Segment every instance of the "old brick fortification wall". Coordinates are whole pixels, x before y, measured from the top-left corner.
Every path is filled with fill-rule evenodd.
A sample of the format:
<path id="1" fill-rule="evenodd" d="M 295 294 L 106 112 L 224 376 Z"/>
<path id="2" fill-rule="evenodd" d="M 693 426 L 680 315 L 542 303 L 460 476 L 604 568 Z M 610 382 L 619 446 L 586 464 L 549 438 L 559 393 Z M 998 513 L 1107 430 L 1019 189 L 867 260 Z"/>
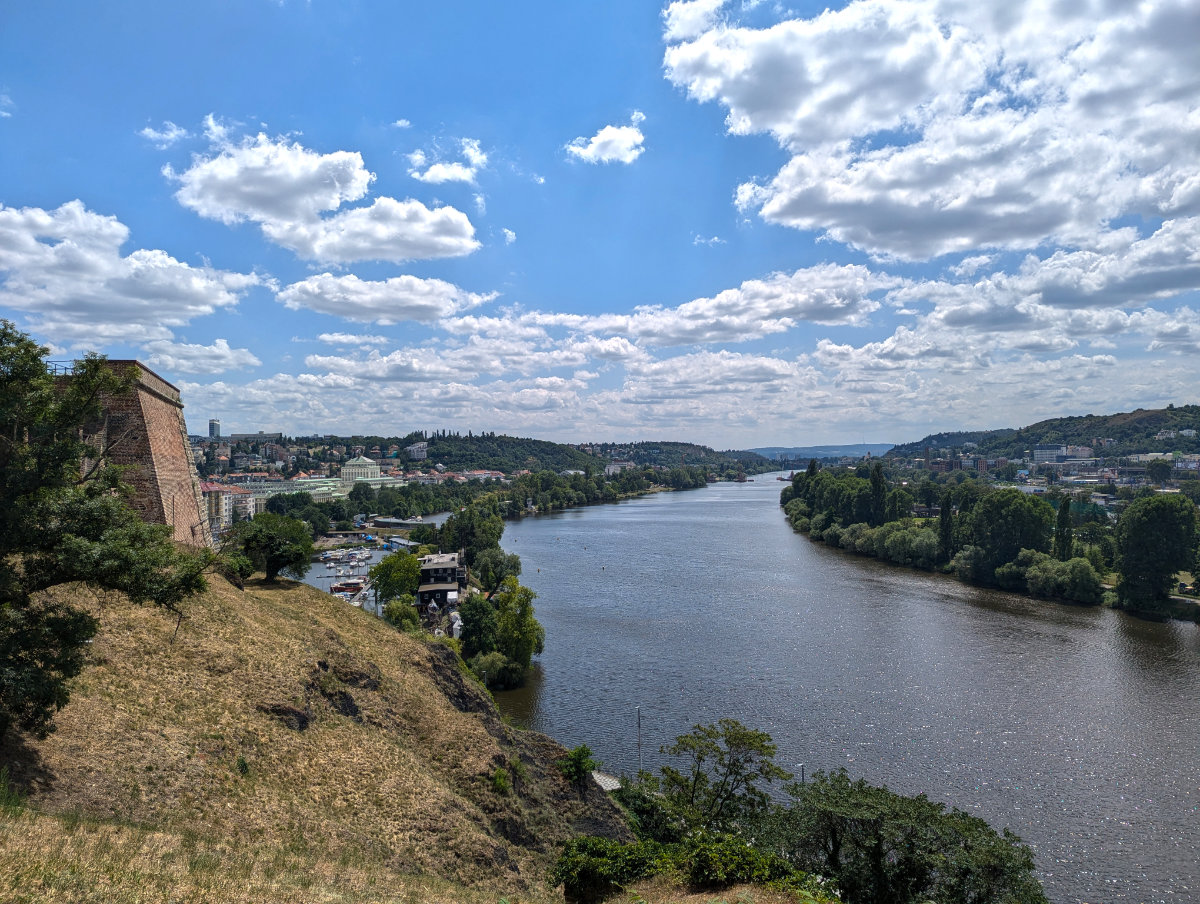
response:
<path id="1" fill-rule="evenodd" d="M 211 546 L 211 535 L 197 472 L 190 451 L 180 391 L 138 361 L 108 361 L 113 370 L 123 375 L 133 372 L 134 390 L 123 396 L 104 399 L 104 445 L 109 448 L 109 462 L 128 468 L 123 479 L 135 490 L 131 504 L 147 522 L 171 525 L 175 541 L 192 546 Z"/>

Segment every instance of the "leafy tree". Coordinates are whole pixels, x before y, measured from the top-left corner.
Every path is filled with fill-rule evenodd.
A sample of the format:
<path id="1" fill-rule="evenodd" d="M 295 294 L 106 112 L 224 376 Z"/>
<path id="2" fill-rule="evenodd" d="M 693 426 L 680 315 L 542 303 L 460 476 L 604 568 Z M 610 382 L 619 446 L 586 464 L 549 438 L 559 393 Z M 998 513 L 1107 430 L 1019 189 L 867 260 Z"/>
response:
<path id="1" fill-rule="evenodd" d="M 714 828 L 763 809 L 770 800 L 760 785 L 792 777 L 773 762 L 777 749 L 767 733 L 748 728 L 737 720 L 725 718 L 714 724 L 696 725 L 690 733 L 677 737 L 675 743 L 661 748 L 662 753 L 685 759 L 682 770 L 666 764 L 661 768 L 661 791 L 668 801 L 694 827 Z"/>
<path id="2" fill-rule="evenodd" d="M 521 564 L 519 556 L 514 553 L 506 553 L 498 547 L 481 551 L 475 560 L 474 568 L 482 587 L 490 599 L 500 587 L 505 579 L 510 576 L 517 577 L 521 572 Z"/>
<path id="3" fill-rule="evenodd" d="M 1146 472 L 1150 480 L 1160 485 L 1165 484 L 1171 477 L 1173 470 L 1173 463 L 1167 459 L 1154 459 L 1147 463 Z"/>
<path id="4" fill-rule="evenodd" d="M 145 524 L 127 504 L 128 489 L 121 485 L 119 470 L 105 466 L 107 451 L 85 432 L 100 421 L 102 399 L 132 391 L 131 379 L 118 377 L 99 356 L 90 355 L 75 363 L 70 378 L 54 378 L 47 369 L 46 351 L 7 321 L 0 321 L 0 739 L 12 727 L 42 738 L 53 729 L 53 714 L 68 701 L 67 682 L 83 669 L 86 645 L 97 629 L 97 620 L 77 607 L 61 586 L 77 582 L 125 593 L 136 602 L 149 602 L 179 613 L 183 600 L 204 588 L 203 572 L 213 560 L 208 551 L 180 551 L 172 542 L 170 527 Z"/>
<path id="5" fill-rule="evenodd" d="M 235 530 L 236 540 L 245 554 L 258 568 L 264 570 L 267 582 L 275 582 L 280 574 L 301 580 L 310 568 L 313 551 L 312 537 L 304 523 L 294 518 L 265 512 L 257 515 L 252 520 L 238 525 Z"/>
<path id="6" fill-rule="evenodd" d="M 886 501 L 887 487 L 880 461 L 876 462 L 870 472 L 870 512 L 869 525 L 878 526 L 883 523 L 886 517 Z"/>
<path id="7" fill-rule="evenodd" d="M 765 848 L 782 851 L 785 857 L 803 868 L 834 878 L 846 904 L 916 904 L 930 900 L 976 904 L 1046 904 L 1047 899 L 1034 874 L 1032 852 L 1012 832 L 997 833 L 983 820 L 927 799 L 924 795 L 909 798 L 849 777 L 844 769 L 832 773 L 816 772 L 808 783 L 788 786 L 794 802 L 790 808 L 776 807 L 756 828 L 756 842 Z"/>
<path id="8" fill-rule="evenodd" d="M 460 637 L 462 655 L 465 660 L 469 660 L 478 655 L 492 652 L 496 649 L 497 635 L 496 613 L 493 605 L 479 594 L 470 594 L 459 606 L 459 612 L 463 625 Z"/>
<path id="9" fill-rule="evenodd" d="M 1071 501 L 1069 497 L 1064 497 L 1060 500 L 1057 514 L 1053 545 L 1054 557 L 1064 562 L 1073 557 L 1073 529 L 1071 517 Z"/>
<path id="10" fill-rule="evenodd" d="M 360 511 L 364 511 L 372 506 L 376 498 L 376 490 L 369 484 L 362 481 L 357 481 L 353 486 L 348 494 L 349 501 L 359 508 Z"/>
<path id="11" fill-rule="evenodd" d="M 467 564 L 473 567 L 477 556 L 487 549 L 497 548 L 504 529 L 503 521 L 496 512 L 484 504 L 477 503 L 468 506 L 448 518 L 441 528 L 439 539 L 444 549 L 464 549 Z"/>
<path id="12" fill-rule="evenodd" d="M 383 608 L 383 618 L 399 630 L 416 629 L 421 625 L 415 606 L 415 598 L 408 594 L 401 594 L 389 600 Z"/>
<path id="13" fill-rule="evenodd" d="M 380 600 L 392 600 L 403 595 L 414 596 L 419 588 L 420 580 L 420 562 L 416 556 L 406 551 L 401 550 L 390 554 L 370 569 L 369 576 Z"/>
<path id="14" fill-rule="evenodd" d="M 307 508 L 313 505 L 314 501 L 310 493 L 306 492 L 297 492 L 295 493 L 282 493 L 269 497 L 266 504 L 266 510 L 274 514 L 285 515 L 290 515 Z"/>
<path id="15" fill-rule="evenodd" d="M 973 543 L 983 551 L 983 580 L 990 581 L 996 568 L 1015 559 L 1021 549 L 1030 549 L 1041 552 L 1048 552 L 1053 510 L 1044 500 L 1015 489 L 1000 489 L 983 496 L 972 511 Z"/>
<path id="16" fill-rule="evenodd" d="M 532 656 L 541 653 L 544 645 L 544 629 L 534 616 L 533 601 L 537 596 L 530 588 L 520 585 L 515 576 L 509 576 L 503 581 L 500 591 L 493 596 L 496 614 L 496 649 L 525 670 L 529 668 Z"/>
<path id="17" fill-rule="evenodd" d="M 1166 599 L 1171 591 L 1175 573 L 1190 566 L 1197 538 L 1196 506 L 1190 500 L 1178 495 L 1157 494 L 1133 501 L 1122 514 L 1117 524 L 1117 565 L 1121 575 L 1117 588 L 1118 599 L 1124 606 L 1142 606 Z"/>
<path id="18" fill-rule="evenodd" d="M 946 490 L 941 497 L 940 506 L 938 534 L 938 556 L 940 562 L 948 562 L 958 550 L 954 542 L 953 519 L 953 496 L 951 490 Z"/>

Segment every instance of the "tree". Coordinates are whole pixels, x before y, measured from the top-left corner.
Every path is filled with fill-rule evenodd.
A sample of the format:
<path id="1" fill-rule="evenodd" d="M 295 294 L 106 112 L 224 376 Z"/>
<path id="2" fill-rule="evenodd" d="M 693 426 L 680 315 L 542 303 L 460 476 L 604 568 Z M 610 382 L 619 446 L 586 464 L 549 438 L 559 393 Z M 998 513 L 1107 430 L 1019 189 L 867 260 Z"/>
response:
<path id="1" fill-rule="evenodd" d="M 312 537 L 304 522 L 291 517 L 265 512 L 257 515 L 250 521 L 237 525 L 235 532 L 236 540 L 247 557 L 255 564 L 256 568 L 263 569 L 267 582 L 275 582 L 280 574 L 301 580 L 310 568 L 313 551 Z"/>
<path id="2" fill-rule="evenodd" d="M 1059 506 L 1057 514 L 1053 548 L 1055 558 L 1064 562 L 1072 558 L 1073 552 L 1073 532 L 1071 516 L 1071 501 L 1069 496 L 1064 496 L 1059 502 Z"/>
<path id="3" fill-rule="evenodd" d="M 938 562 L 948 562 L 958 550 L 954 542 L 953 505 L 953 495 L 951 490 L 947 489 L 942 495 L 940 503 L 938 534 Z"/>
<path id="4" fill-rule="evenodd" d="M 497 546 L 483 551 L 476 557 L 474 568 L 483 589 L 490 600 L 508 576 L 517 577 L 521 572 L 521 564 L 519 556 L 514 553 L 506 553 Z"/>
<path id="5" fill-rule="evenodd" d="M 495 651 L 497 640 L 497 627 L 495 607 L 479 594 L 471 594 L 463 601 L 458 610 L 462 621 L 462 629 L 460 637 L 462 656 L 465 660 L 470 660 L 478 655 Z"/>
<path id="6" fill-rule="evenodd" d="M 127 504 L 128 489 L 120 483 L 120 470 L 105 465 L 107 450 L 85 432 L 101 420 L 101 400 L 131 391 L 131 380 L 117 376 L 100 356 L 90 355 L 74 363 L 70 377 L 55 378 L 47 369 L 46 351 L 7 321 L 0 321 L 0 739 L 12 727 L 42 738 L 53 729 L 53 714 L 69 700 L 68 681 L 84 667 L 86 644 L 97 630 L 97 621 L 73 603 L 70 593 L 54 589 L 76 582 L 125 593 L 136 602 L 148 602 L 180 613 L 182 601 L 205 587 L 203 573 L 213 559 L 208 552 L 176 549 L 168 526 L 145 524 Z"/>
<path id="7" fill-rule="evenodd" d="M 584 743 L 574 748 L 564 757 L 557 761 L 558 768 L 566 779 L 581 793 L 585 792 L 591 777 L 591 773 L 599 768 L 601 764 L 599 760 L 593 758 L 591 749 Z"/>
<path id="8" fill-rule="evenodd" d="M 369 577 L 379 599 L 386 602 L 402 595 L 415 596 L 420 584 L 420 561 L 416 556 L 406 551 L 401 550 L 390 554 L 369 570 Z"/>
<path id="9" fill-rule="evenodd" d="M 415 607 L 415 598 L 407 594 L 401 594 L 387 602 L 383 609 L 383 618 L 399 630 L 417 629 L 420 625 L 420 620 Z"/>
<path id="10" fill-rule="evenodd" d="M 1166 483 L 1171 477 L 1173 470 L 1173 462 L 1167 459 L 1154 459 L 1147 463 L 1146 471 L 1149 479 L 1160 486 Z"/>
<path id="11" fill-rule="evenodd" d="M 683 815 L 693 828 L 718 828 L 732 820 L 758 812 L 767 806 L 770 799 L 760 784 L 792 778 L 789 774 L 774 763 L 776 747 L 767 733 L 748 728 L 737 720 L 726 718 L 713 725 L 696 725 L 690 733 L 677 737 L 675 743 L 661 748 L 661 753 L 684 758 L 683 770 L 667 765 L 661 767 L 661 789 L 670 806 Z"/>
<path id="12" fill-rule="evenodd" d="M 874 527 L 883 524 L 886 516 L 886 500 L 887 488 L 881 462 L 876 462 L 870 472 L 870 513 L 869 524 Z"/>
<path id="13" fill-rule="evenodd" d="M 983 904 L 1046 904 L 1047 899 L 1034 873 L 1032 852 L 1012 832 L 997 833 L 984 820 L 927 799 L 924 794 L 909 798 L 849 777 L 844 769 L 832 773 L 816 772 L 807 784 L 791 784 L 792 808 L 775 807 L 761 826 L 756 826 L 756 842 L 762 847 L 781 851 L 788 860 L 835 880 L 846 904 L 915 904 L 929 900 Z"/>
<path id="14" fill-rule="evenodd" d="M 1121 576 L 1117 586 L 1118 599 L 1124 605 L 1137 607 L 1165 600 L 1169 595 L 1177 572 L 1190 567 L 1197 538 L 1196 505 L 1182 496 L 1157 494 L 1133 501 L 1121 515 L 1116 528 L 1117 540 L 1117 567 Z"/>
<path id="15" fill-rule="evenodd" d="M 533 654 L 541 654 L 544 644 L 544 630 L 534 616 L 533 601 L 537 595 L 530 588 L 520 585 L 515 576 L 509 576 L 503 581 L 500 591 L 493 596 L 496 615 L 496 649 L 524 670 L 528 670 Z"/>
<path id="16" fill-rule="evenodd" d="M 990 581 L 996 568 L 1015 559 L 1021 549 L 1030 549 L 1040 552 L 1048 552 L 1053 511 L 1044 500 L 1015 489 L 1000 489 L 983 496 L 972 511 L 973 543 L 982 550 L 984 581 Z"/>
<path id="17" fill-rule="evenodd" d="M 473 567 L 477 556 L 485 550 L 498 547 L 504 528 L 503 521 L 497 513 L 483 504 L 475 503 L 456 513 L 446 520 L 441 529 L 439 539 L 444 549 L 464 549 L 467 564 Z"/>

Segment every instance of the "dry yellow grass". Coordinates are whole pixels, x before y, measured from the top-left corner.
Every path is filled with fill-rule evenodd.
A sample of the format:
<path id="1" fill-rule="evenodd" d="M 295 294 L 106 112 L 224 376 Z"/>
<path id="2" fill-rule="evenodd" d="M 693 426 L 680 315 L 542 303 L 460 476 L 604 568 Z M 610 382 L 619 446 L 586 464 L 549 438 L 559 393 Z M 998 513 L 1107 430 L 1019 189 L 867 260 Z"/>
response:
<path id="1" fill-rule="evenodd" d="M 304 585 L 250 585 L 244 594 L 217 578 L 178 628 L 166 613 L 108 598 L 89 603 L 102 620 L 90 666 L 73 686 L 72 701 L 57 717 L 58 731 L 43 742 L 11 741 L 0 756 L 29 798 L 27 810 L 0 816 L 0 901 L 263 901 L 330 902 L 554 900 L 543 879 L 562 841 L 581 831 L 626 837 L 616 809 L 597 790 L 581 801 L 558 773 L 552 760 L 566 751 L 550 739 L 504 726 L 485 691 L 461 675 L 450 651 L 400 634 L 372 617 Z M 507 769 L 513 788 L 507 795 L 494 790 L 496 769 Z"/>

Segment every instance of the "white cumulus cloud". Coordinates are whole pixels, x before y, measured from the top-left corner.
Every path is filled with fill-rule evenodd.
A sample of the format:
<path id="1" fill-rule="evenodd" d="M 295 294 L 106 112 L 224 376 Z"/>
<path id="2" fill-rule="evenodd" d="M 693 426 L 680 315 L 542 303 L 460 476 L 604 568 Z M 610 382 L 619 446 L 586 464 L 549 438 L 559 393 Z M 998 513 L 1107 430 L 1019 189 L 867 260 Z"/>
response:
<path id="1" fill-rule="evenodd" d="M 496 295 L 471 293 L 443 280 L 421 278 L 405 275 L 381 281 L 368 281 L 351 274 L 337 276 L 326 272 L 290 285 L 279 292 L 278 299 L 288 308 L 294 310 L 305 309 L 338 316 L 352 321 L 387 325 L 409 320 L 427 322 L 436 321 L 494 299 Z"/>
<path id="2" fill-rule="evenodd" d="M 629 164 L 636 160 L 644 150 L 644 135 L 639 127 L 646 117 L 638 110 L 631 115 L 631 124 L 627 126 L 606 125 L 590 138 L 578 137 L 565 146 L 568 154 L 581 161 L 594 164 L 615 162 Z"/>
<path id="3" fill-rule="evenodd" d="M 332 264 L 370 260 L 399 261 L 466 255 L 480 247 L 467 214 L 449 206 L 430 208 L 418 200 L 377 197 L 369 206 L 343 209 L 344 204 L 364 199 L 375 176 L 367 170 L 359 153 L 344 150 L 322 155 L 295 143 L 260 135 L 231 146 L 213 119 L 207 129 L 222 148 L 215 156 L 195 158 L 189 168 L 180 173 L 165 167 L 164 174 L 181 184 L 176 196 L 180 203 L 202 216 L 230 224 L 246 221 L 258 223 L 267 238 L 306 259 Z"/>
<path id="4" fill-rule="evenodd" d="M 155 341 L 147 343 L 144 347 L 149 354 L 148 364 L 176 372 L 190 374 L 213 374 L 256 367 L 263 363 L 246 348 L 231 348 L 226 339 L 216 339 L 212 345 L 178 343 L 167 341 Z"/>
<path id="5" fill-rule="evenodd" d="M 180 326 L 221 309 L 234 307 L 247 289 L 270 283 L 257 275 L 188 265 L 159 250 L 137 249 L 123 256 L 120 249 L 129 239 L 129 229 L 116 219 L 89 210 L 77 199 L 54 209 L 0 207 L 0 306 L 37 315 L 36 327 L 64 342 L 134 342 L 170 339 L 170 327 Z"/>

